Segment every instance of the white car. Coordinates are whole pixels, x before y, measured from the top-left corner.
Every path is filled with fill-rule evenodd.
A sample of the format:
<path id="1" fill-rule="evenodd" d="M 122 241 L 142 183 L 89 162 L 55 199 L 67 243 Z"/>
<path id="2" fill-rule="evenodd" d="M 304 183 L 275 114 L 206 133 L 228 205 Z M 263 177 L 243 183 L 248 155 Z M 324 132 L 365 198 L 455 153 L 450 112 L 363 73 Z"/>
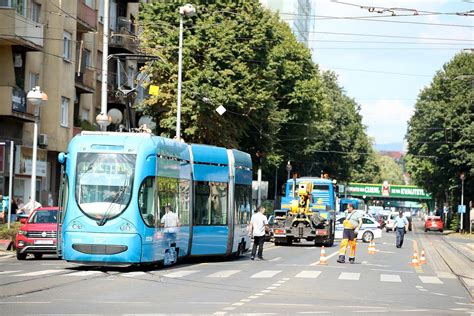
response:
<path id="1" fill-rule="evenodd" d="M 376 222 L 374 218 L 364 215 L 362 219 L 363 223 L 358 233 L 357 239 L 365 242 L 369 242 L 374 239 L 382 237 L 382 231 L 380 227 L 380 224 Z M 335 239 L 342 239 L 344 227 L 343 226 L 343 222 L 345 219 L 344 215 L 336 218 L 336 224 Z"/>

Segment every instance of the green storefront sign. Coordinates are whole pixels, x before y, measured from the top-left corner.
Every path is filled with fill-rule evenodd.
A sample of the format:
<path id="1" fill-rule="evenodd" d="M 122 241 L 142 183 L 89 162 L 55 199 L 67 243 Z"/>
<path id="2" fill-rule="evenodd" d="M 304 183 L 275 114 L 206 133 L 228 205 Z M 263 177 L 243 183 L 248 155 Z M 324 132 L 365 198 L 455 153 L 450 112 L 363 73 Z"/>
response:
<path id="1" fill-rule="evenodd" d="M 393 185 L 385 184 L 369 184 L 349 183 L 346 188 L 347 195 L 354 196 L 378 197 L 385 198 L 417 199 L 432 199 L 431 195 L 421 188 L 414 186 Z"/>

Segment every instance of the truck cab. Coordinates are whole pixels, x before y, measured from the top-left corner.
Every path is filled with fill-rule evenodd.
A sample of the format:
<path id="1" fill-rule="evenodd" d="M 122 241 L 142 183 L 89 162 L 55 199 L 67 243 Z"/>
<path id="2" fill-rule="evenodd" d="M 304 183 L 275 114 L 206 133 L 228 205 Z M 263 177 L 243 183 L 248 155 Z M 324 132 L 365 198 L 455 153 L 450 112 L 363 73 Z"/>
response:
<path id="1" fill-rule="evenodd" d="M 327 246 L 332 246 L 334 239 L 335 226 L 336 196 L 335 186 L 332 180 L 308 177 L 287 180 L 285 194 L 282 200 L 282 210 L 287 212 L 286 218 L 279 227 L 274 226 L 274 240 L 275 244 L 292 244 L 293 241 L 298 241 L 303 239 Z M 311 190 L 309 200 L 309 204 L 305 212 L 301 211 L 302 196 L 298 192 L 308 184 L 310 184 Z M 299 211 L 294 210 L 299 203 Z"/>

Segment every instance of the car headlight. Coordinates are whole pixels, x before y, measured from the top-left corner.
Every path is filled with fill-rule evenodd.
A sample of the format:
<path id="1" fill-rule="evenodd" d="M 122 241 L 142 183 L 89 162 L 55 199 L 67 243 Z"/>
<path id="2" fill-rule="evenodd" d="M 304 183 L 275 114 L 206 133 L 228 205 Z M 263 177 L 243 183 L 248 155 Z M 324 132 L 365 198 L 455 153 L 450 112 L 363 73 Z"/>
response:
<path id="1" fill-rule="evenodd" d="M 20 235 L 25 235 L 26 236 L 27 235 L 27 231 L 19 230 L 18 233 Z"/>

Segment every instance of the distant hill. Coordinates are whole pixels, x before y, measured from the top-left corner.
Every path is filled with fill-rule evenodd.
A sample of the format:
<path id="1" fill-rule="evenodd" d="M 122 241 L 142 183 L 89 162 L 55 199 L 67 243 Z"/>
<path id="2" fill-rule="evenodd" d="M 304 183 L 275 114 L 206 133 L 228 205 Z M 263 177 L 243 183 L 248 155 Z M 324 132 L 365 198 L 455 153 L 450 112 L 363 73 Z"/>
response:
<path id="1" fill-rule="evenodd" d="M 402 151 L 403 149 L 403 143 L 401 142 L 397 143 L 391 143 L 379 144 L 375 144 L 375 149 L 380 152 L 383 151 Z"/>

